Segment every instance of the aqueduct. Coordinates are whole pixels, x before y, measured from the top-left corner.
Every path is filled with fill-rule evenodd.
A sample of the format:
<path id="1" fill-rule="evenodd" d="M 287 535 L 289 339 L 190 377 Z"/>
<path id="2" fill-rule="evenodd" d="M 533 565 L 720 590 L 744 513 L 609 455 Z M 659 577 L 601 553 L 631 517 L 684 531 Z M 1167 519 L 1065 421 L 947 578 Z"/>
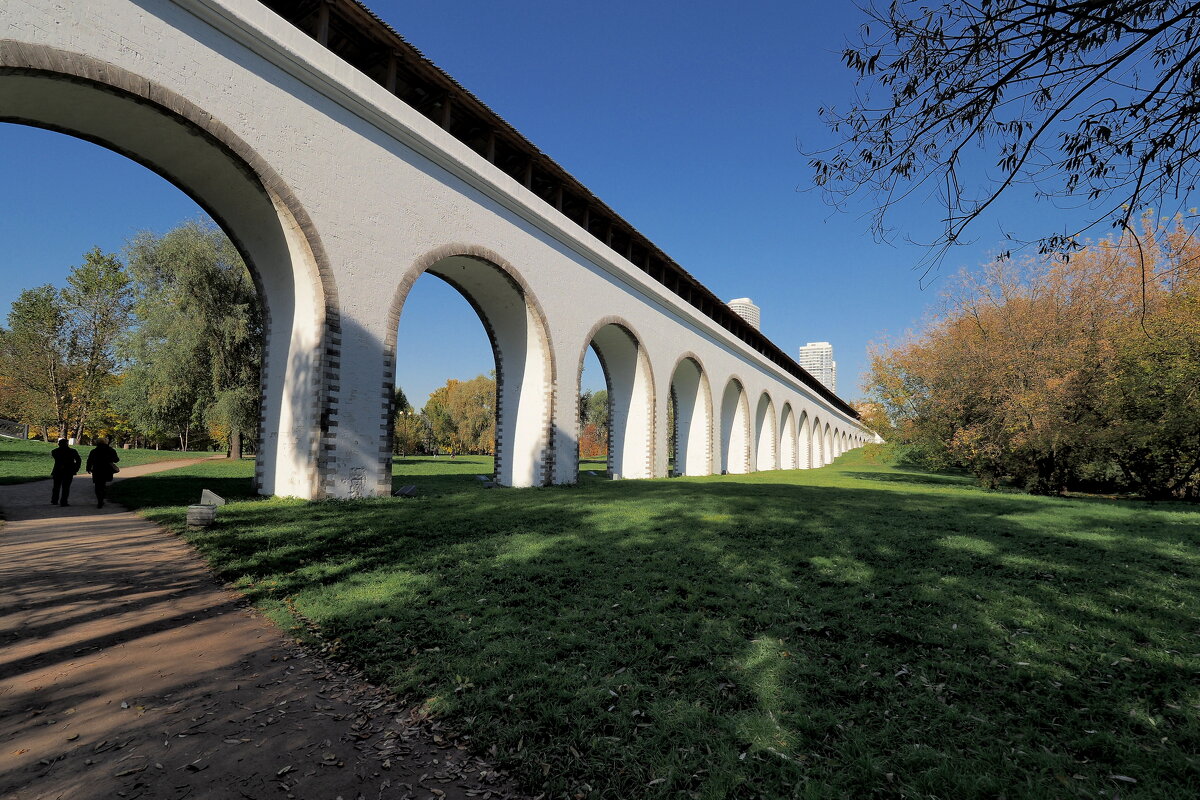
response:
<path id="1" fill-rule="evenodd" d="M 91 0 L 87 3 L 26 0 L 0 8 L 0 120 L 52 129 L 101 144 L 155 170 L 195 199 L 235 241 L 256 279 L 268 320 L 257 474 L 260 492 L 310 498 L 367 496 L 390 493 L 390 427 L 397 322 L 409 288 L 426 271 L 455 286 L 475 308 L 492 342 L 498 379 L 496 480 L 512 487 L 574 482 L 577 474 L 579 381 L 584 352 L 592 346 L 603 364 L 611 403 L 610 470 L 621 477 L 666 476 L 672 447 L 676 472 L 695 474 L 820 466 L 873 437 L 853 411 L 537 148 L 354 0 Z"/>

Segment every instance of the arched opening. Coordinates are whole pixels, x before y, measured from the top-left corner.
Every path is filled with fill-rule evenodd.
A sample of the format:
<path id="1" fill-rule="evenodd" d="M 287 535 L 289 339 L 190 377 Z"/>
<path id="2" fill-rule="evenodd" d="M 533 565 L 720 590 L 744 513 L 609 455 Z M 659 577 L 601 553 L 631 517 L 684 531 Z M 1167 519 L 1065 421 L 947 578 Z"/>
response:
<path id="1" fill-rule="evenodd" d="M 800 469 L 796 418 L 790 403 L 785 403 L 783 407 L 779 444 L 780 462 L 780 468 L 787 470 Z"/>
<path id="2" fill-rule="evenodd" d="M 721 409 L 721 474 L 745 474 L 751 471 L 751 420 L 747 397 L 741 381 L 732 377 L 727 384 L 722 396 Z"/>
<path id="3" fill-rule="evenodd" d="M 755 418 L 755 428 L 757 432 L 755 469 L 759 471 L 774 470 L 779 468 L 778 431 L 777 419 L 773 402 L 768 394 L 764 392 L 758 401 Z"/>
<path id="4" fill-rule="evenodd" d="M 449 252 L 431 253 L 407 275 L 392 306 L 397 332 L 410 291 L 420 276 L 428 272 L 451 286 L 472 306 L 486 333 L 492 351 L 494 371 L 494 455 L 493 478 L 498 485 L 518 487 L 540 486 L 549 482 L 551 395 L 554 374 L 546 325 L 535 300 L 521 283 L 518 274 L 498 256 L 478 249 L 454 248 Z M 479 419 L 438 408 L 438 419 L 429 419 L 441 447 L 452 450 L 455 442 L 479 441 Z M 411 374 L 397 363 L 397 344 L 394 339 L 387 346 L 387 374 L 395 379 L 398 366 L 401 374 Z"/>
<path id="5" fill-rule="evenodd" d="M 824 431 L 824 426 L 819 417 L 814 417 L 812 428 L 811 447 L 810 446 L 811 458 L 811 467 L 816 468 L 823 467 L 826 463 L 826 449 Z"/>
<path id="6" fill-rule="evenodd" d="M 404 475 L 434 470 L 445 473 L 494 474 L 496 367 L 493 345 L 475 307 L 456 287 L 434 275 L 423 275 L 416 280 L 405 297 L 396 329 L 391 422 L 393 467 L 400 483 L 406 483 Z"/>
<path id="7" fill-rule="evenodd" d="M 654 387 L 648 355 L 633 332 L 623 323 L 609 322 L 596 327 L 588 344 L 602 369 L 607 397 L 607 462 L 609 475 L 627 478 L 644 478 L 653 476 L 653 432 Z M 584 358 L 580 359 L 580 385 L 582 390 Z"/>
<path id="8" fill-rule="evenodd" d="M 259 493 L 311 497 L 351 492 L 350 488 L 329 485 L 321 447 L 334 440 L 328 424 L 336 415 L 336 401 L 323 374 L 334 367 L 326 361 L 326 350 L 340 343 L 333 283 L 324 276 L 322 251 L 306 215 L 279 176 L 244 142 L 194 104 L 138 76 L 80 55 L 29 45 L 0 52 L 0 120 L 49 129 L 94 142 L 154 170 L 193 199 L 223 229 L 251 271 L 264 309 L 265 325 L 261 379 L 262 408 L 256 452 L 256 485 Z"/>
<path id="9" fill-rule="evenodd" d="M 573 465 L 569 458 L 556 465 L 556 481 L 576 479 L 578 475 L 602 475 L 610 478 L 612 474 L 611 451 L 611 404 L 609 398 L 609 378 L 595 347 L 584 346 L 579 380 L 578 409 L 574 417 L 577 423 L 573 429 L 570 424 L 572 415 L 560 416 L 556 433 L 559 442 L 573 440 L 573 447 L 579 457 Z"/>
<path id="10" fill-rule="evenodd" d="M 699 362 L 691 357 L 683 357 L 674 369 L 671 380 L 669 401 L 671 405 L 673 421 L 673 430 L 669 431 L 669 453 L 674 474 L 700 476 L 712 474 L 712 407 L 710 389 L 707 377 Z"/>
<path id="11" fill-rule="evenodd" d="M 798 428 L 797 468 L 808 469 L 814 467 L 813 456 L 812 426 L 806 409 L 800 413 Z"/>
<path id="12" fill-rule="evenodd" d="M 833 430 L 830 424 L 826 423 L 824 427 L 823 438 L 823 443 L 824 447 L 823 454 L 823 465 L 827 465 L 832 463 L 835 457 L 834 450 L 834 441 Z"/>

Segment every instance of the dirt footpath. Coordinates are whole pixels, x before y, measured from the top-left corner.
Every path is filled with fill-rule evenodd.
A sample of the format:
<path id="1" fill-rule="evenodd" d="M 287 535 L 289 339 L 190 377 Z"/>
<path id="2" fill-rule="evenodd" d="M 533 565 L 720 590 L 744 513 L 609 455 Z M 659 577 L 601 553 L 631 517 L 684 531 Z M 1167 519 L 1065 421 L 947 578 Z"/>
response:
<path id="1" fill-rule="evenodd" d="M 0 487 L 0 506 L 7 520 L 0 531 L 0 799 L 108 798 L 277 798 L 365 800 L 408 798 L 516 798 L 505 777 L 442 736 L 435 723 L 400 705 L 347 670 L 331 666 L 306 651 L 252 609 L 241 596 L 222 587 L 184 541 L 116 505 L 96 510 L 87 476 L 74 482 L 70 508 L 49 505 L 50 481 Z M 121 478 L 178 466 L 184 461 L 124 468 Z"/>

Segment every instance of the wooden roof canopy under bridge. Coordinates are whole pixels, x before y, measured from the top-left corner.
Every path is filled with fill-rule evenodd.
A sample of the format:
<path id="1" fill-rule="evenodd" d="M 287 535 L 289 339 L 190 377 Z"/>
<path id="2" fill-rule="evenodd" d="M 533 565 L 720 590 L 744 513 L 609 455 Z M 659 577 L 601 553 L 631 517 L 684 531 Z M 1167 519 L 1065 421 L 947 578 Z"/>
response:
<path id="1" fill-rule="evenodd" d="M 857 419 L 858 413 L 760 332 L 731 310 L 727 305 L 561 167 L 357 0 L 260 0 L 266 6 L 474 150 L 573 221 L 592 236 L 730 332 L 846 414 Z"/>

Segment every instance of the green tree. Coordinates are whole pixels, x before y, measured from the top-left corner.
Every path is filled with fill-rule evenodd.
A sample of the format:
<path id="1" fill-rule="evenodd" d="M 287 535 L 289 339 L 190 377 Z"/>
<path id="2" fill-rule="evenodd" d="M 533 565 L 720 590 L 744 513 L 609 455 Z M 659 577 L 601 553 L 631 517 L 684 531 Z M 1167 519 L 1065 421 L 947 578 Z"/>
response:
<path id="1" fill-rule="evenodd" d="M 393 452 L 397 454 L 406 455 L 420 451 L 425 440 L 425 421 L 422 415 L 416 414 L 401 387 L 397 386 L 394 389 L 393 405 L 394 409 L 393 422 Z"/>
<path id="2" fill-rule="evenodd" d="M 72 269 L 62 292 L 63 308 L 68 320 L 69 332 L 69 349 L 68 358 L 72 365 L 75 406 L 74 433 L 76 440 L 81 439 L 89 414 L 100 401 L 100 397 L 116 366 L 115 346 L 119 338 L 128 329 L 133 298 L 131 283 L 123 265 L 115 255 L 103 253 L 97 246 L 85 254 L 83 264 Z"/>
<path id="3" fill-rule="evenodd" d="M 50 284 L 24 290 L 13 303 L 7 319 L 8 327 L 0 330 L 0 370 L 5 376 L 11 394 L 6 402 L 8 413 L 43 429 L 43 438 L 48 438 L 48 429 L 54 427 L 60 435 L 66 435 L 74 415 L 74 400 L 71 389 L 74 374 L 70 364 L 71 338 L 68 314 L 60 293 Z"/>
<path id="4" fill-rule="evenodd" d="M 495 442 L 496 384 L 494 378 L 481 375 L 468 381 L 450 380 L 430 395 L 423 412 L 428 421 L 434 440 L 439 447 L 449 449 L 452 455 L 458 453 L 494 453 Z"/>
<path id="5" fill-rule="evenodd" d="M 601 435 L 606 438 L 608 434 L 610 411 L 609 397 L 607 390 L 603 389 L 588 393 L 585 415 L 585 423 L 594 425 Z"/>
<path id="6" fill-rule="evenodd" d="M 226 444 L 229 457 L 240 458 L 243 435 L 256 431 L 260 401 L 259 378 L 263 332 L 262 312 L 250 274 L 233 244 L 218 228 L 193 220 L 159 236 L 144 231 L 128 243 L 129 269 L 136 283 L 137 295 L 134 311 L 138 326 L 124 348 L 132 367 L 123 381 L 118 405 L 146 432 L 176 430 L 185 449 L 193 429 L 205 430 Z"/>

